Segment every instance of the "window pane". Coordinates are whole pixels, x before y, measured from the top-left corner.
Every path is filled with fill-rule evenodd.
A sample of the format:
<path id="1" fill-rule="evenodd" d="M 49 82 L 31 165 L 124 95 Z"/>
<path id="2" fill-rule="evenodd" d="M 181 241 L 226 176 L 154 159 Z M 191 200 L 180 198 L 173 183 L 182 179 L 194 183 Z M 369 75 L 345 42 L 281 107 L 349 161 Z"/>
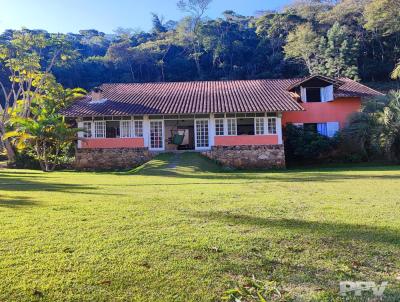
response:
<path id="1" fill-rule="evenodd" d="M 257 117 L 259 118 L 255 118 L 255 134 L 257 135 L 261 135 L 265 134 L 264 119 L 263 117 Z"/>
<path id="2" fill-rule="evenodd" d="M 126 138 L 131 137 L 131 121 L 121 121 L 120 126 L 120 137 L 122 138 Z"/>
<path id="3" fill-rule="evenodd" d="M 90 122 L 84 122 L 83 125 L 83 137 L 86 138 L 90 138 L 92 135 L 91 131 L 91 127 L 92 123 Z"/>
<path id="4" fill-rule="evenodd" d="M 105 138 L 105 121 L 96 121 L 95 124 L 95 137 L 98 138 Z"/>
<path id="5" fill-rule="evenodd" d="M 237 135 L 237 131 L 236 118 L 230 118 L 228 119 L 227 120 L 227 134 L 230 135 Z"/>
<path id="6" fill-rule="evenodd" d="M 134 125 L 135 127 L 135 137 L 143 137 L 143 121 L 140 120 L 136 120 Z"/>
<path id="7" fill-rule="evenodd" d="M 235 135 L 254 135 L 255 133 L 255 131 L 254 118 L 237 118 L 236 121 L 237 126 L 236 124 L 237 134 Z"/>
<path id="8" fill-rule="evenodd" d="M 275 134 L 277 133 L 276 126 L 276 118 L 268 118 L 268 134 Z"/>
<path id="9" fill-rule="evenodd" d="M 217 136 L 223 136 L 224 134 L 224 119 L 216 119 L 215 122 L 215 132 Z"/>
<path id="10" fill-rule="evenodd" d="M 120 122 L 118 121 L 106 121 L 106 137 L 109 138 L 119 138 L 120 136 Z"/>

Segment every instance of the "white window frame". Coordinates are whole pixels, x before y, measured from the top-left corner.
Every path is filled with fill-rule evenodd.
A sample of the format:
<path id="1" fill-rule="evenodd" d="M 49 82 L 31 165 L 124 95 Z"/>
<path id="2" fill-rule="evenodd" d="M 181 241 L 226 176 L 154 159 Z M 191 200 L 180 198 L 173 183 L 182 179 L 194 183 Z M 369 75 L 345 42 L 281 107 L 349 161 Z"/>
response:
<path id="1" fill-rule="evenodd" d="M 254 120 L 254 135 L 265 135 L 266 133 L 266 124 L 265 117 L 255 117 Z M 258 127 L 258 123 L 261 119 L 261 123 L 262 128 Z M 262 133 L 258 131 L 261 129 L 262 129 Z"/>
<path id="2" fill-rule="evenodd" d="M 266 128 L 268 135 L 277 135 L 278 133 L 277 118 L 275 117 L 267 117 L 266 125 L 267 129 Z M 270 130 L 269 123 L 270 125 L 270 120 L 273 120 L 274 130 L 274 132 L 271 132 Z"/>
<path id="3" fill-rule="evenodd" d="M 82 138 L 91 138 L 92 136 L 92 122 L 90 121 L 83 121 L 82 124 L 82 130 L 83 128 L 82 134 Z"/>
<path id="4" fill-rule="evenodd" d="M 165 129 L 164 120 L 149 120 L 149 150 L 164 150 L 165 146 Z M 161 122 L 161 146 L 159 147 L 152 147 L 151 132 L 151 124 L 155 122 Z"/>
<path id="5" fill-rule="evenodd" d="M 225 134 L 225 122 L 224 118 L 216 118 L 215 121 L 215 136 L 224 136 Z M 222 129 L 221 128 L 221 121 L 222 123 Z M 222 131 L 222 134 L 221 131 L 217 131 L 217 129 Z"/>
<path id="6" fill-rule="evenodd" d="M 194 120 L 195 130 L 195 149 L 198 150 L 206 150 L 210 148 L 210 120 L 208 119 L 196 119 Z M 208 133 L 207 142 L 208 142 L 207 146 L 198 146 L 198 127 L 197 123 L 199 122 L 207 122 L 207 135 Z"/>
<path id="7" fill-rule="evenodd" d="M 134 138 L 135 137 L 139 137 L 140 138 L 144 137 L 143 126 L 144 125 L 143 120 L 134 120 L 132 124 L 133 125 L 132 129 Z M 138 129 L 140 129 L 140 135 L 138 135 Z M 140 127 L 138 127 L 138 124 L 140 124 Z"/>
<path id="8" fill-rule="evenodd" d="M 237 136 L 237 119 L 236 117 L 234 118 L 226 118 L 226 135 L 229 136 Z M 232 126 L 231 122 L 234 122 L 234 129 Z M 230 132 L 230 130 L 234 130 L 234 132 Z"/>
<path id="9" fill-rule="evenodd" d="M 132 132 L 132 121 L 130 120 L 121 120 L 120 123 L 120 138 L 129 138 L 133 137 Z"/>
<path id="10" fill-rule="evenodd" d="M 94 138 L 106 138 L 106 121 L 94 121 L 95 129 L 94 134 Z M 102 125 L 102 127 L 98 127 L 101 125 Z M 103 129 L 100 129 L 101 128 Z"/>

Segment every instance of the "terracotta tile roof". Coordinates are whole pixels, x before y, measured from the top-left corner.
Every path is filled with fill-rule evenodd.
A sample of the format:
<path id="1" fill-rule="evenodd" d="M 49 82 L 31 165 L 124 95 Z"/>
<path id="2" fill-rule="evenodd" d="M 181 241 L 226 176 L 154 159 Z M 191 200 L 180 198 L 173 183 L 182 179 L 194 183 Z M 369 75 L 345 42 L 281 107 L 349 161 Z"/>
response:
<path id="1" fill-rule="evenodd" d="M 90 94 L 84 99 L 76 101 L 68 108 L 62 112 L 63 115 L 71 117 L 155 114 L 186 114 L 250 112 L 270 112 L 299 111 L 303 110 L 300 104 L 294 100 L 292 94 L 288 90 L 289 86 L 295 83 L 300 79 L 274 79 L 270 80 L 211 81 L 195 82 L 152 83 L 112 84 L 104 84 L 100 86 L 103 102 L 93 102 Z M 342 95 L 357 96 L 361 93 L 371 93 L 375 91 L 350 80 L 343 85 L 345 89 L 337 91 Z"/>
<path id="2" fill-rule="evenodd" d="M 360 97 L 365 98 L 372 97 L 383 96 L 384 94 L 350 79 L 344 78 L 340 78 L 340 80 L 344 83 L 335 92 L 335 98 L 344 97 Z"/>

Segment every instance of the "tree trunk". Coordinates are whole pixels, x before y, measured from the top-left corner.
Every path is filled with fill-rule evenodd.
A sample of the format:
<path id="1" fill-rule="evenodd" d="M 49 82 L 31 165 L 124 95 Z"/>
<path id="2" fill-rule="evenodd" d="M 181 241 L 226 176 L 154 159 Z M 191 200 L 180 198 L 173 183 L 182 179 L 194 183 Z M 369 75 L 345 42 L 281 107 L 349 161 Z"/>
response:
<path id="1" fill-rule="evenodd" d="M 10 143 L 9 139 L 4 139 L 6 140 L 2 140 L 2 142 L 6 150 L 8 160 L 9 164 L 14 164 L 16 159 L 16 155 L 11 143 Z M 6 132 L 6 131 L 3 125 L 1 123 L 0 128 L 0 139 Z"/>

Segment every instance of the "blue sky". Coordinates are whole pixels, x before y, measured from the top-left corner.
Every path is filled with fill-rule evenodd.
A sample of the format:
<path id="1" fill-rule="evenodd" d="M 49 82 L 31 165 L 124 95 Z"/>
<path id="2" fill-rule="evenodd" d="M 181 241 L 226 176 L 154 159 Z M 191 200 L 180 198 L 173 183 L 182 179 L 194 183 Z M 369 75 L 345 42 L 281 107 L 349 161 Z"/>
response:
<path id="1" fill-rule="evenodd" d="M 118 27 L 130 28 L 148 30 L 151 26 L 151 18 L 150 13 L 154 12 L 164 16 L 166 21 L 168 19 L 178 20 L 184 15 L 176 7 L 177 0 L 67 0 L 20 0 L 16 1 L 6 0 L 0 0 L 0 33 L 7 29 L 18 29 L 25 27 L 32 29 L 43 29 L 53 32 L 76 32 L 80 29 L 89 29 L 94 28 L 110 34 L 111 32 Z M 229 9 L 244 15 L 252 15 L 257 11 L 271 9 L 279 9 L 289 2 L 289 0 L 213 0 L 207 15 L 210 17 L 215 17 L 220 16 L 222 12 Z"/>

